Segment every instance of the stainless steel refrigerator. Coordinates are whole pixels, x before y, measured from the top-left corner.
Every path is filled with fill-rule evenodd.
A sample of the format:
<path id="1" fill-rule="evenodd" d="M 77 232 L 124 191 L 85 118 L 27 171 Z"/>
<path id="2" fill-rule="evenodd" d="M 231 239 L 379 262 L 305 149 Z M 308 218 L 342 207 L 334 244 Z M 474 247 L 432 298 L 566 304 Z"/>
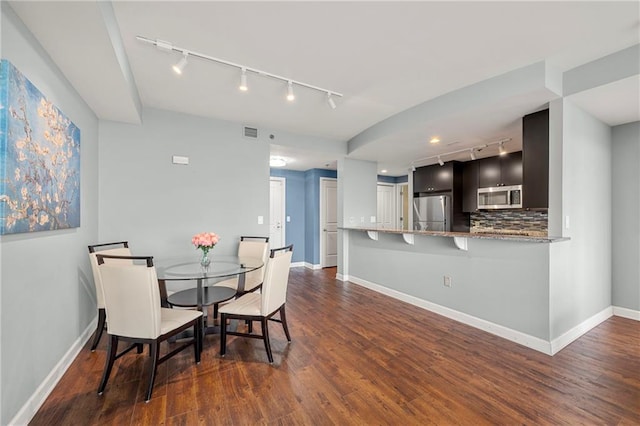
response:
<path id="1" fill-rule="evenodd" d="M 413 218 L 414 226 L 414 230 L 445 231 L 450 231 L 450 197 L 445 195 L 439 195 L 435 196 L 431 196 L 419 197 L 414 199 L 414 213 Z"/>

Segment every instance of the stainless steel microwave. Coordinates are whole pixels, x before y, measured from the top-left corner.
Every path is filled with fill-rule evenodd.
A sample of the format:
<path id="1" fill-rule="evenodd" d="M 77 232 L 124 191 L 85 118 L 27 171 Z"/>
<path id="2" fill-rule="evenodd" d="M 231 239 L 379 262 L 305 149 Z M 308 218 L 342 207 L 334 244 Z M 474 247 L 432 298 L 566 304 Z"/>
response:
<path id="1" fill-rule="evenodd" d="M 522 185 L 516 185 L 512 186 L 505 186 L 482 188 L 478 188 L 478 209 L 499 209 L 522 208 Z"/>

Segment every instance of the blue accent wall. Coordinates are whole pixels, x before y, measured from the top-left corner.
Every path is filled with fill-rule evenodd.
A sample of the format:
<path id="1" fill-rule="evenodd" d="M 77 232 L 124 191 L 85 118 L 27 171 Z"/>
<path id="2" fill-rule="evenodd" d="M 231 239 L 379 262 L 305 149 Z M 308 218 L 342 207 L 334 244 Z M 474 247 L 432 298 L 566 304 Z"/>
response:
<path id="1" fill-rule="evenodd" d="M 286 178 L 286 215 L 291 217 L 291 222 L 286 222 L 286 244 L 294 244 L 294 253 L 292 261 L 297 262 L 303 261 L 316 266 L 320 261 L 319 245 L 320 241 L 320 214 L 319 210 L 320 198 L 320 177 L 337 178 L 336 170 L 311 169 L 304 172 L 271 168 L 269 176 Z"/>
<path id="2" fill-rule="evenodd" d="M 271 168 L 269 176 L 285 178 L 286 182 L 285 187 L 286 216 L 290 217 L 290 222 L 285 222 L 285 245 L 294 244 L 294 250 L 292 260 L 294 262 L 300 262 L 305 260 L 306 245 L 305 238 L 305 225 L 306 221 L 305 202 L 305 172 Z"/>

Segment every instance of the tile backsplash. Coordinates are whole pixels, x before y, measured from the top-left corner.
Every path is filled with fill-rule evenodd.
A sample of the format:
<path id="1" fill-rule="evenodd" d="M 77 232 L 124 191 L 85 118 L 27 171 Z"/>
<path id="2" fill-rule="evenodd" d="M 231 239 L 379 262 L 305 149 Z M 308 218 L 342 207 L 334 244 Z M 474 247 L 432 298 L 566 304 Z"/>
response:
<path id="1" fill-rule="evenodd" d="M 470 220 L 470 232 L 475 233 L 504 233 L 519 234 L 533 236 L 548 236 L 548 216 L 547 211 L 501 210 L 493 210 L 491 211 L 480 211 L 471 213 Z"/>

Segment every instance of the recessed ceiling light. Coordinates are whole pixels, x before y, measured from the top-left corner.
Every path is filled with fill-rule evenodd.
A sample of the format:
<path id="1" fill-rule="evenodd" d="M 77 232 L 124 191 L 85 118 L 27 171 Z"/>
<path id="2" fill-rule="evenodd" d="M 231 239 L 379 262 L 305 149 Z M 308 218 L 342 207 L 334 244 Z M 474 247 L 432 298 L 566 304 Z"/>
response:
<path id="1" fill-rule="evenodd" d="M 282 167 L 286 166 L 287 163 L 285 158 L 281 157 L 270 157 L 270 167 Z"/>
<path id="2" fill-rule="evenodd" d="M 441 142 L 439 138 L 434 136 L 434 137 L 431 138 L 430 143 L 433 144 Z"/>
<path id="3" fill-rule="evenodd" d="M 382 172 L 380 173 L 384 173 L 383 174 L 388 172 L 386 171 L 388 170 L 384 169 L 380 171 Z"/>

